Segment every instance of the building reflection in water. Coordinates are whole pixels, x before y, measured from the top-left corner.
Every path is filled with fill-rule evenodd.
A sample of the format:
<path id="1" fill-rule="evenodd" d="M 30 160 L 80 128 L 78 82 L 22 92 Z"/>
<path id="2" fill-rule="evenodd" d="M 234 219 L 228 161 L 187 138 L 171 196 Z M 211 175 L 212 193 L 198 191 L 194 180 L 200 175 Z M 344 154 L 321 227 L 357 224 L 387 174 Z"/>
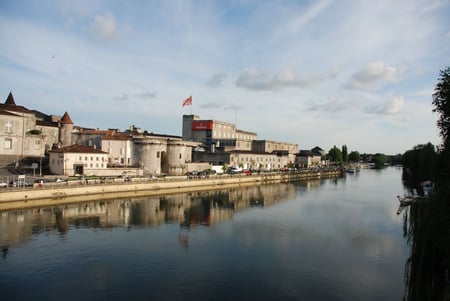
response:
<path id="1" fill-rule="evenodd" d="M 306 190 L 312 187 L 320 185 L 320 180 L 316 182 L 288 183 L 246 187 L 219 191 L 209 191 L 184 194 L 137 198 L 70 204 L 51 207 L 0 212 L 0 245 L 3 257 L 7 256 L 9 247 L 23 242 L 35 235 L 49 231 L 58 231 L 63 237 L 72 228 L 91 228 L 108 230 L 117 227 L 152 227 L 167 223 L 177 223 L 185 229 L 201 225 L 209 226 L 226 221 L 232 218 L 235 212 L 256 206 L 261 207 L 271 206 L 281 202 L 295 199 L 298 190 Z M 180 244 L 187 248 L 188 244 L 188 235 L 180 234 L 179 238 Z"/>

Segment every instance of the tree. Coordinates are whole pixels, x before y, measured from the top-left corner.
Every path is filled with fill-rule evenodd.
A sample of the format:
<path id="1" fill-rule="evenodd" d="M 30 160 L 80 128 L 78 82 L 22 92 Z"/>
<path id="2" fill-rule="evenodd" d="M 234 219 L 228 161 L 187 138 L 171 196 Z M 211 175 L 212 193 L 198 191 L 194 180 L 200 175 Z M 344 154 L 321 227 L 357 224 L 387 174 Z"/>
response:
<path id="1" fill-rule="evenodd" d="M 373 159 L 372 159 L 376 169 L 380 169 L 384 167 L 387 160 L 386 156 L 384 154 L 378 153 L 373 156 Z"/>
<path id="2" fill-rule="evenodd" d="M 342 165 L 343 160 L 342 158 L 342 154 L 340 150 L 335 146 L 333 148 L 332 147 L 328 153 L 328 157 L 331 162 L 334 162 L 339 165 Z"/>
<path id="3" fill-rule="evenodd" d="M 434 105 L 433 112 L 436 112 L 440 114 L 437 124 L 440 131 L 440 134 L 443 140 L 443 147 L 449 149 L 450 147 L 449 134 L 450 136 L 450 66 L 445 69 L 440 71 L 440 77 L 435 89 L 433 96 L 432 104 Z"/>
<path id="4" fill-rule="evenodd" d="M 352 151 L 348 156 L 349 163 L 350 162 L 355 162 L 355 163 L 360 161 L 360 155 L 358 151 Z"/>
<path id="5" fill-rule="evenodd" d="M 433 176 L 435 173 L 437 165 L 438 154 L 436 152 L 435 147 L 432 143 L 428 143 L 424 145 L 417 145 L 411 150 L 405 152 L 402 157 L 402 163 L 404 167 L 403 175 L 403 179 L 412 181 L 414 185 L 426 180 L 433 180 Z"/>
<path id="6" fill-rule="evenodd" d="M 445 69 L 440 71 L 440 77 L 435 89 L 433 96 L 433 112 L 436 112 L 440 114 L 437 123 L 442 140 L 440 157 L 439 160 L 439 179 L 450 183 L 450 111 L 450 66 Z"/>
<path id="7" fill-rule="evenodd" d="M 343 162 L 348 162 L 348 152 L 347 147 L 348 146 L 344 145 L 342 147 L 342 156 Z"/>

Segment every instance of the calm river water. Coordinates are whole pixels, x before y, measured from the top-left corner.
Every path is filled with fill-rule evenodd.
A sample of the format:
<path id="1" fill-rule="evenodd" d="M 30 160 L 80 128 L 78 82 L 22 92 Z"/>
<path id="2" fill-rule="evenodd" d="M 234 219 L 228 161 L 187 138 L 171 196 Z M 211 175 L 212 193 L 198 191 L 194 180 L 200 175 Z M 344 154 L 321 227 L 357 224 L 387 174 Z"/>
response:
<path id="1" fill-rule="evenodd" d="M 402 231 L 402 216 L 397 214 L 398 202 L 395 196 L 404 193 L 400 169 L 388 168 L 382 171 L 366 170 L 342 178 L 249 187 L 217 192 L 208 192 L 133 199 L 123 199 L 28 210 L 0 212 L 0 229 L 2 252 L 0 256 L 0 299 L 5 300 L 347 300 L 402 300 L 404 269 L 409 250 Z"/>

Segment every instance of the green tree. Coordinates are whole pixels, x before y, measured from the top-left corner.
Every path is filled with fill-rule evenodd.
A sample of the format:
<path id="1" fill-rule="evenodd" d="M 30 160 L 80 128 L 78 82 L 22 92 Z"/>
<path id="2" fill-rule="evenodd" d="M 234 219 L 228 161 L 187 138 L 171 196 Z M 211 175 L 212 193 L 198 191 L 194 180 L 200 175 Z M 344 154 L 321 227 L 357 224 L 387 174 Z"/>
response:
<path id="1" fill-rule="evenodd" d="M 402 157 L 403 171 L 403 179 L 406 180 L 412 181 L 412 184 L 416 185 L 423 181 L 433 179 L 436 170 L 438 157 L 434 144 L 428 143 L 427 144 L 415 146 L 412 150 L 409 150 L 404 153 Z"/>
<path id="2" fill-rule="evenodd" d="M 436 171 L 432 178 L 435 182 L 435 188 L 430 197 L 421 202 L 413 203 L 410 208 L 408 235 L 408 239 L 411 243 L 411 252 L 405 269 L 406 281 L 405 300 L 450 300 L 450 285 L 449 281 L 450 263 L 450 152 L 450 67 L 440 72 L 440 76 L 433 95 L 433 111 L 440 114 L 437 123 L 442 140 L 437 157 L 438 162 L 434 165 Z M 430 154 L 433 150 L 431 143 L 404 154 L 402 158 L 407 165 L 420 171 L 424 170 L 428 172 Z M 404 218 L 406 224 L 406 214 Z"/>
<path id="3" fill-rule="evenodd" d="M 347 147 L 348 146 L 344 145 L 342 147 L 342 156 L 343 162 L 346 162 L 344 163 L 348 162 L 348 152 Z"/>
<path id="4" fill-rule="evenodd" d="M 442 140 L 439 164 L 439 179 L 446 182 L 450 181 L 450 114 L 450 66 L 445 69 L 440 71 L 440 77 L 434 91 L 432 103 L 434 107 L 432 111 L 440 114 L 437 123 Z"/>
<path id="5" fill-rule="evenodd" d="M 387 162 L 387 159 L 385 155 L 380 153 L 377 153 L 373 156 L 372 160 L 375 165 L 376 170 L 377 169 L 380 169 L 384 167 L 386 162 Z"/>
<path id="6" fill-rule="evenodd" d="M 328 159 L 332 162 L 334 162 L 339 165 L 342 165 L 343 162 L 342 153 L 335 145 L 333 148 L 332 147 L 328 153 Z"/>
<path id="7" fill-rule="evenodd" d="M 355 163 L 360 161 L 360 153 L 357 151 L 352 151 L 348 156 L 348 158 L 349 162 L 353 162 Z"/>
<path id="8" fill-rule="evenodd" d="M 432 104 L 434 105 L 433 112 L 436 112 L 440 114 L 437 124 L 439 128 L 441 136 L 443 140 L 443 147 L 449 149 L 450 147 L 449 135 L 450 133 L 450 66 L 445 69 L 440 71 L 440 77 L 434 91 Z"/>

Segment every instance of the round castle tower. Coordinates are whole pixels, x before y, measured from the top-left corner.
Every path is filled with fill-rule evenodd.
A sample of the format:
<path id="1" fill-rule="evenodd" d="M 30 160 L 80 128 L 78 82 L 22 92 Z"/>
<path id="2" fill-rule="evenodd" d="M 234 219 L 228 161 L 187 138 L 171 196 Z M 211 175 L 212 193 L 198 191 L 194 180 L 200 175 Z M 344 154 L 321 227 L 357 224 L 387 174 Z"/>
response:
<path id="1" fill-rule="evenodd" d="M 70 146 L 72 143 L 72 138 L 71 136 L 73 131 L 74 125 L 68 113 L 66 112 L 65 112 L 59 123 L 60 123 L 60 127 L 59 142 L 60 146 L 63 147 Z"/>

